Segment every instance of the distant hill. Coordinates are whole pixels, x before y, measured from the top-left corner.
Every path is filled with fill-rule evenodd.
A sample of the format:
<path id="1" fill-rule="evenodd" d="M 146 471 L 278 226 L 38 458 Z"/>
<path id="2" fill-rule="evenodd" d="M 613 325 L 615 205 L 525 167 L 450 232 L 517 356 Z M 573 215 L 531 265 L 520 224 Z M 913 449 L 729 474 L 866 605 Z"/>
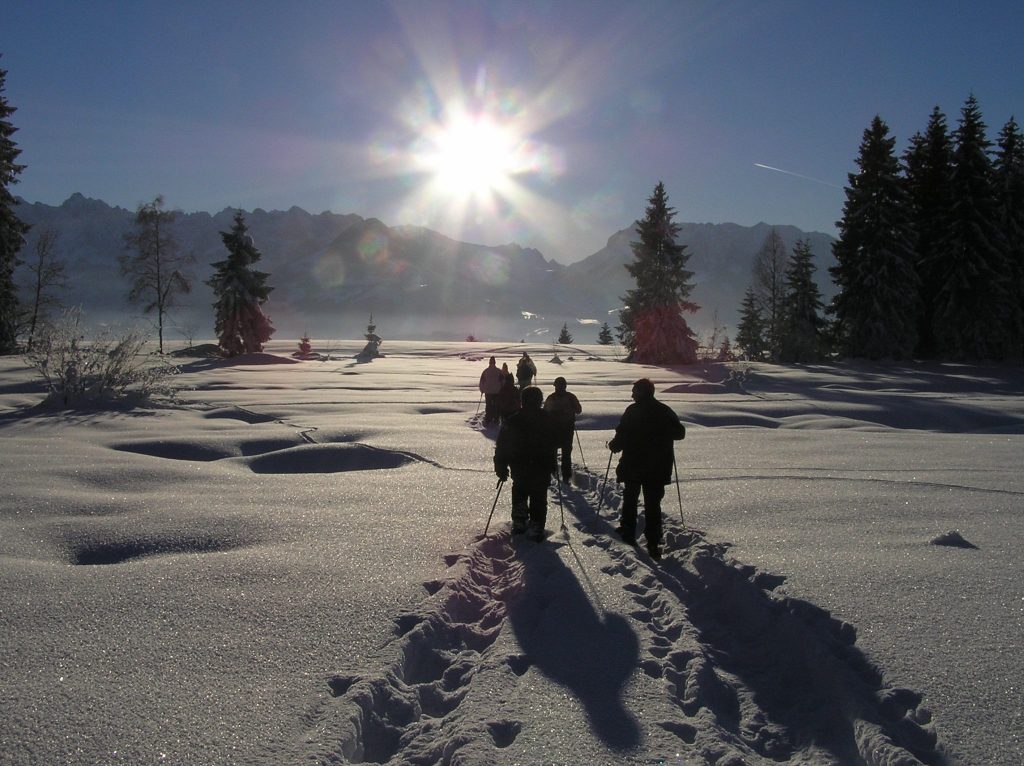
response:
<path id="1" fill-rule="evenodd" d="M 246 224 L 263 256 L 258 268 L 269 273 L 274 289 L 265 307 L 283 339 L 309 333 L 314 339 L 361 337 L 372 311 L 379 333 L 386 339 L 461 339 L 471 334 L 482 340 L 509 341 L 555 337 L 565 322 L 578 343 L 595 341 L 598 325 L 583 320 L 607 321 L 614 328 L 621 297 L 633 284 L 624 264 L 633 260 L 629 242 L 637 238 L 633 226 L 614 234 L 603 249 L 569 267 L 545 258 L 539 251 L 512 244 L 492 247 L 455 241 L 429 229 L 409 226 L 389 227 L 377 219 L 326 212 L 314 215 L 294 206 L 289 211 L 245 211 Z M 21 201 L 15 213 L 34 228 L 29 237 L 47 227 L 58 232 L 56 253 L 67 262 L 71 286 L 62 298 L 67 305 L 81 305 L 89 322 L 124 321 L 140 313 L 126 302 L 127 282 L 119 273 L 118 257 L 123 251 L 124 235 L 133 228 L 134 212 L 75 194 L 59 206 Z M 700 332 L 710 329 L 713 315 L 734 334 L 737 310 L 750 280 L 752 260 L 771 227 L 682 223 L 679 241 L 687 246 L 695 282 L 694 299 L 703 309 L 689 321 Z M 225 257 L 220 232 L 230 230 L 234 209 L 219 212 L 180 214 L 173 231 L 183 249 L 196 255 L 194 288 L 169 318 L 183 336 L 211 338 L 213 294 L 205 283 L 211 272 L 210 264 Z M 818 281 L 826 295 L 833 293 L 825 269 L 832 263 L 830 236 L 818 233 L 806 234 L 791 226 L 776 227 L 789 248 L 800 238 L 808 238 L 819 263 Z"/>

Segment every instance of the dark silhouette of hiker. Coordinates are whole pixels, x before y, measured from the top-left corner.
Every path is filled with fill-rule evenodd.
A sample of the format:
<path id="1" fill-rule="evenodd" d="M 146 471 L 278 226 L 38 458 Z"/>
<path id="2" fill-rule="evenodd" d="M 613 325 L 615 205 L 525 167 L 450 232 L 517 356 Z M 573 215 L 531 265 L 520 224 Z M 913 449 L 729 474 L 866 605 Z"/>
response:
<path id="1" fill-rule="evenodd" d="M 649 379 L 643 378 L 635 382 L 632 389 L 633 404 L 627 407 L 608 446 L 613 453 L 623 453 L 616 468 L 617 479 L 624 484 L 623 503 L 619 533 L 624 542 L 635 546 L 639 494 L 643 492 L 645 513 L 645 535 L 648 552 L 655 559 L 661 558 L 662 524 L 661 502 L 667 484 L 671 483 L 674 463 L 674 441 L 685 438 L 685 429 L 675 412 L 665 404 L 655 399 L 655 387 Z"/>
<path id="2" fill-rule="evenodd" d="M 572 464 L 571 459 L 575 429 L 575 416 L 582 413 L 582 409 L 578 399 L 575 395 L 567 391 L 567 380 L 563 377 L 557 377 L 554 381 L 555 392 L 548 396 L 544 404 L 544 410 L 551 415 L 556 439 L 561 455 L 561 469 L 563 481 L 569 482 L 572 476 Z"/>
<path id="3" fill-rule="evenodd" d="M 496 405 L 497 397 L 502 385 L 502 372 L 496 365 L 495 357 L 491 356 L 489 360 L 489 366 L 480 374 L 479 389 L 484 396 L 485 402 L 484 425 L 498 422 L 498 415 Z"/>
<path id="4" fill-rule="evenodd" d="M 525 351 L 517 364 L 516 375 L 519 385 L 521 389 L 530 386 L 537 373 L 536 365 L 530 357 Z"/>
<path id="5" fill-rule="evenodd" d="M 556 446 L 549 416 L 542 408 L 543 394 L 537 387 L 526 387 L 521 393 L 522 408 L 508 418 L 498 435 L 494 457 L 495 472 L 501 481 L 507 480 L 511 469 L 512 485 L 512 532 L 516 534 L 526 532 L 532 540 L 543 541 L 547 510 L 547 492 L 551 477 L 557 470 Z"/>

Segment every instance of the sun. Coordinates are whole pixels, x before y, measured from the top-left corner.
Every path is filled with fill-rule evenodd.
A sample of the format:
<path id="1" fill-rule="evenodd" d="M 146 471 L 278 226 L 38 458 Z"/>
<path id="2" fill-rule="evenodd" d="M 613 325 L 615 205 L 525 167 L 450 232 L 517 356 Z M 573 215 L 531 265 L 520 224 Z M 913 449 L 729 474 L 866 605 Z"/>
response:
<path id="1" fill-rule="evenodd" d="M 434 182 L 439 189 L 454 197 L 469 198 L 485 196 L 507 189 L 513 176 L 521 172 L 520 151 L 521 142 L 511 127 L 502 125 L 485 115 L 463 115 L 437 128 L 431 139 L 431 148 L 423 158 L 428 171 L 432 173 Z"/>

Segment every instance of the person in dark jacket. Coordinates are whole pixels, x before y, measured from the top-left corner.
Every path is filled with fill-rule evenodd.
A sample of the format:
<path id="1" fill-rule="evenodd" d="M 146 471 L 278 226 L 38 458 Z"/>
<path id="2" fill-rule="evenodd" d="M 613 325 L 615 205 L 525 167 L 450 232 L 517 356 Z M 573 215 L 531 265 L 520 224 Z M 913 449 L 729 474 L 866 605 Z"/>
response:
<path id="1" fill-rule="evenodd" d="M 501 370 L 496 367 L 495 357 L 491 356 L 488 367 L 481 373 L 479 385 L 479 389 L 485 398 L 485 411 L 483 423 L 487 425 L 493 423 L 497 423 L 499 419 L 496 404 L 502 384 L 502 377 Z"/>
<path id="2" fill-rule="evenodd" d="M 543 541 L 547 510 L 547 492 L 552 474 L 557 471 L 556 448 L 549 415 L 542 409 L 543 395 L 538 387 L 526 387 L 521 394 L 522 408 L 508 418 L 498 435 L 494 457 L 495 472 L 500 480 L 507 480 L 511 468 L 512 486 L 512 532 L 516 534 L 526 532 L 532 540 Z"/>
<path id="3" fill-rule="evenodd" d="M 512 414 L 519 411 L 521 406 L 519 389 L 516 386 L 514 376 L 508 373 L 503 380 L 502 387 L 498 395 L 496 406 L 498 414 L 503 424 Z"/>
<path id="4" fill-rule="evenodd" d="M 537 369 L 535 364 L 527 352 L 524 352 L 517 364 L 516 375 L 519 385 L 521 389 L 530 386 L 537 373 Z"/>
<path id="5" fill-rule="evenodd" d="M 635 545 L 639 495 L 643 492 L 645 512 L 645 535 L 648 551 L 653 558 L 660 559 L 662 538 L 662 524 L 661 503 L 667 484 L 671 483 L 674 463 L 674 441 L 685 438 L 685 429 L 675 412 L 665 404 L 655 399 L 655 387 L 648 378 L 635 381 L 632 391 L 633 403 L 625 411 L 608 446 L 613 453 L 623 453 L 616 470 L 617 479 L 624 484 L 620 534 L 624 542 Z"/>
<path id="6" fill-rule="evenodd" d="M 548 396 L 544 404 L 544 410 L 551 415 L 561 456 L 561 468 L 563 481 L 569 482 L 572 476 L 572 463 L 571 459 L 575 429 L 575 416 L 582 413 L 582 409 L 578 399 L 575 395 L 567 391 L 567 382 L 565 378 L 560 376 L 554 380 L 555 392 Z"/>

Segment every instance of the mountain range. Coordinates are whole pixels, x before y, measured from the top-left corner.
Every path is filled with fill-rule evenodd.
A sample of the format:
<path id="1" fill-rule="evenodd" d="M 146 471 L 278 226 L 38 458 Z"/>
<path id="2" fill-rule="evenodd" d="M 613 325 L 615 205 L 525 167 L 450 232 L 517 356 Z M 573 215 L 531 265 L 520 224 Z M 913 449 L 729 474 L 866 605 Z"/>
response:
<path id="1" fill-rule="evenodd" d="M 276 337 L 361 338 L 372 313 L 378 334 L 387 339 L 461 340 L 471 335 L 483 341 L 554 340 L 565 322 L 576 342 L 593 342 L 603 321 L 615 328 L 622 297 L 634 284 L 624 265 L 634 259 L 629 243 L 637 239 L 635 224 L 612 235 L 604 249 L 566 266 L 532 249 L 513 244 L 487 246 L 456 241 L 421 226 L 388 226 L 374 218 L 327 212 L 313 215 L 295 206 L 287 211 L 243 210 L 247 227 L 263 257 L 255 267 L 270 274 L 268 282 L 274 289 L 264 307 L 277 329 Z M 59 296 L 64 305 L 80 305 L 89 323 L 123 322 L 141 313 L 127 302 L 128 280 L 120 274 L 118 256 L 124 252 L 124 235 L 133 230 L 135 213 L 76 193 L 59 206 L 19 201 L 15 214 L 33 227 L 21 257 L 32 257 L 35 238 L 46 228 L 58 233 L 54 253 L 67 264 L 68 286 Z M 790 249 L 800 239 L 807 239 L 816 258 L 818 283 L 827 299 L 834 291 L 826 270 L 833 262 L 830 236 L 789 226 L 681 223 L 678 241 L 687 246 L 694 287 L 691 297 L 702 309 L 687 320 L 700 335 L 722 325 L 733 336 L 743 295 L 752 280 L 752 260 L 773 227 Z M 179 213 L 172 230 L 182 250 L 193 255 L 193 292 L 182 297 L 166 322 L 165 337 L 208 338 L 213 336 L 213 294 L 205 282 L 212 272 L 211 265 L 227 255 L 219 233 L 231 230 L 235 211 Z"/>

